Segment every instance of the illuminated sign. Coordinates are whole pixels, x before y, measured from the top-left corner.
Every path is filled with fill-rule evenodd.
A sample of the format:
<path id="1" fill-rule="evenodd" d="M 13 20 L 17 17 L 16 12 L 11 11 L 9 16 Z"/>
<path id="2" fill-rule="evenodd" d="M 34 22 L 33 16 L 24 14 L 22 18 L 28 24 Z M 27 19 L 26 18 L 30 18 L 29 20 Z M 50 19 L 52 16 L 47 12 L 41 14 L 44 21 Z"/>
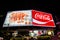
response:
<path id="1" fill-rule="evenodd" d="M 22 11 L 16 11 L 8 12 L 4 23 L 3 26 L 4 27 L 6 27 L 9 26 L 7 27 L 12 26 L 28 26 L 32 25 L 32 21 L 31 12 L 30 10 L 24 11 L 26 10 Z"/>
<path id="2" fill-rule="evenodd" d="M 35 37 L 36 36 L 43 36 L 50 35 L 54 36 L 54 31 L 52 30 L 30 30 L 29 32 L 29 36 Z"/>
<path id="3" fill-rule="evenodd" d="M 21 11 L 16 11 L 8 12 L 4 23 L 3 26 L 4 27 L 17 26 L 36 26 L 43 27 L 41 26 L 46 27 L 55 27 L 55 24 L 51 14 L 49 13 L 39 11 L 31 10 L 23 10 Z"/>
<path id="4" fill-rule="evenodd" d="M 37 26 L 41 26 L 45 27 L 43 26 L 48 27 L 55 27 L 55 24 L 51 14 L 50 13 L 40 12 L 42 11 L 37 11 L 33 10 L 32 12 L 33 24 L 33 25 Z"/>

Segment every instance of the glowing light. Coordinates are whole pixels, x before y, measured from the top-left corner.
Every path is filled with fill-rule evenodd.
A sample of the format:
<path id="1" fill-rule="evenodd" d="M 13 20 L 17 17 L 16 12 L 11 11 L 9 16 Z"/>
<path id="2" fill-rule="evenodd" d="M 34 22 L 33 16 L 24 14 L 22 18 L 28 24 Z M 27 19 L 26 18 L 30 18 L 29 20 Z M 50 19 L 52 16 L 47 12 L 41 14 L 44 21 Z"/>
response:
<path id="1" fill-rule="evenodd" d="M 51 35 L 52 34 L 50 30 L 48 33 L 48 35 Z"/>

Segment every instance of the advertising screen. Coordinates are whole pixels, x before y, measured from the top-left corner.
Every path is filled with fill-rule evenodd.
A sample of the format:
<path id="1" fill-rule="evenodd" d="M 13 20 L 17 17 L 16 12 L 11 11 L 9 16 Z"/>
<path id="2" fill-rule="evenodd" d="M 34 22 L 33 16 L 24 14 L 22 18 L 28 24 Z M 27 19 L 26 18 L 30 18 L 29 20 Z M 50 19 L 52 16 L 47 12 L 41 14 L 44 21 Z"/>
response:
<path id="1" fill-rule="evenodd" d="M 7 27 L 16 26 L 31 26 L 32 24 L 32 19 L 31 14 L 31 10 L 26 10 L 28 11 L 23 10 L 25 11 L 16 11 L 8 12 L 4 23 L 3 26 L 3 27 Z"/>
<path id="2" fill-rule="evenodd" d="M 33 10 L 32 12 L 33 24 L 35 26 L 45 27 L 43 26 L 47 27 L 55 27 L 55 24 L 51 13 L 41 12 L 43 11 L 37 11 Z"/>
<path id="3" fill-rule="evenodd" d="M 30 10 L 24 10 L 20 11 L 15 11 L 7 12 L 7 15 L 3 25 L 3 27 L 7 27 L 16 26 L 32 26 L 33 24 L 33 26 L 46 27 L 55 27 L 55 24 L 51 13 L 41 12 L 43 11 Z"/>

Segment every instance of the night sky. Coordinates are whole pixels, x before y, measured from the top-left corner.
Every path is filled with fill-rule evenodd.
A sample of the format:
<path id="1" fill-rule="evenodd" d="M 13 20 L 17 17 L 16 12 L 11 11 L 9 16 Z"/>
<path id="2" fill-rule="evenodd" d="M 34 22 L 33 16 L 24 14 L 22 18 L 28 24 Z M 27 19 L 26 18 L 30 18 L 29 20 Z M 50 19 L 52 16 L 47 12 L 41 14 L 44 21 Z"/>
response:
<path id="1" fill-rule="evenodd" d="M 44 0 L 40 1 L 37 0 L 36 2 L 36 0 L 32 1 L 27 0 L 29 1 L 22 1 L 24 0 L 20 1 L 10 1 L 8 0 L 8 2 L 2 1 L 0 1 L 1 2 L 0 5 L 0 29 L 2 27 L 4 20 L 8 11 L 23 10 L 28 10 L 32 9 L 45 12 L 50 13 L 53 15 L 53 18 L 56 23 L 57 21 L 55 17 L 56 16 L 58 18 L 60 18 L 59 12 L 60 14 L 59 10 L 60 12 L 59 8 L 60 9 L 59 1 L 58 0 L 54 1 L 49 0 L 51 1 L 47 0 L 49 1 Z M 58 21 L 59 21 L 59 20 L 58 19 Z"/>

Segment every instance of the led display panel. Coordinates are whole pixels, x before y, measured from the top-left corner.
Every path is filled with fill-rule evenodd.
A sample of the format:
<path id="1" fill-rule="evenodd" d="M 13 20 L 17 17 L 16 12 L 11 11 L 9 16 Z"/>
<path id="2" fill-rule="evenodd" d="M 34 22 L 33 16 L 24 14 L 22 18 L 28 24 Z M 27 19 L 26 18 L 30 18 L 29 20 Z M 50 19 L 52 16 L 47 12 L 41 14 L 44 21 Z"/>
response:
<path id="1" fill-rule="evenodd" d="M 26 10 L 28 11 L 23 10 L 25 11 L 16 11 L 8 12 L 4 23 L 3 26 L 3 27 L 7 27 L 16 26 L 31 26 L 32 24 L 32 19 L 31 14 L 31 10 Z"/>
<path id="2" fill-rule="evenodd" d="M 32 10 L 32 12 L 33 24 L 34 26 L 47 27 L 56 27 L 51 13 L 48 13 L 40 11 Z"/>
<path id="3" fill-rule="evenodd" d="M 22 10 L 20 11 L 15 11 L 7 12 L 6 18 L 4 22 L 3 27 L 7 27 L 16 26 L 33 26 L 46 27 L 56 27 L 51 13 L 41 12 L 43 11 L 30 10 Z"/>

